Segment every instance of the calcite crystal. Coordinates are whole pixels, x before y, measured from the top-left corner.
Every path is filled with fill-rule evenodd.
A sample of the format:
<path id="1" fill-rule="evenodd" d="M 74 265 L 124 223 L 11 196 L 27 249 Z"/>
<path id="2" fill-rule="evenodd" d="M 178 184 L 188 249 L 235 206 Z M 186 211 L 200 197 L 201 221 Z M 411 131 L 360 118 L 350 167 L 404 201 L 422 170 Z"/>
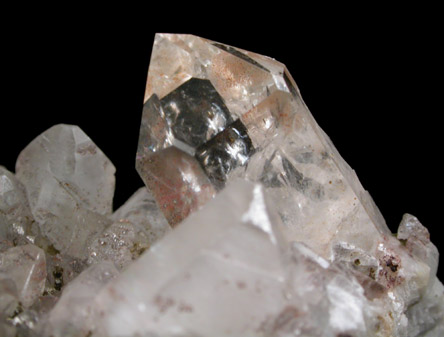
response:
<path id="1" fill-rule="evenodd" d="M 444 287 L 436 276 L 439 254 L 426 228 L 413 215 L 405 214 L 396 234 L 391 233 L 373 200 L 316 122 L 304 103 L 296 84 L 284 65 L 274 59 L 191 35 L 156 34 L 148 76 L 135 166 L 146 186 L 136 191 L 125 204 L 112 212 L 115 166 L 79 127 L 61 124 L 50 128 L 30 143 L 18 156 L 15 175 L 0 166 L 0 336 L 91 337 L 275 337 L 308 336 L 323 337 L 444 336 Z"/>

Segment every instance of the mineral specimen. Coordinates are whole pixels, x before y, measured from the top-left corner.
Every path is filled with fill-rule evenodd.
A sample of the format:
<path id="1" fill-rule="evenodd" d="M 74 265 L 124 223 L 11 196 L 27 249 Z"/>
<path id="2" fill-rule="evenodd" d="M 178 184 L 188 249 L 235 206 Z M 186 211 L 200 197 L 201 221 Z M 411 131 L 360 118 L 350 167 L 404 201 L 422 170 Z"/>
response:
<path id="1" fill-rule="evenodd" d="M 119 209 L 112 213 L 115 168 L 101 150 L 76 126 L 56 125 L 39 136 L 24 149 L 17 160 L 16 175 L 0 166 L 0 336 L 95 337 L 199 337 L 378 336 L 444 336 L 444 287 L 436 276 L 439 256 L 426 228 L 413 215 L 405 214 L 395 236 L 391 233 L 374 202 L 305 106 L 296 84 L 283 64 L 270 58 L 191 35 L 156 34 L 148 75 L 135 167 L 148 188 L 142 187 Z"/>

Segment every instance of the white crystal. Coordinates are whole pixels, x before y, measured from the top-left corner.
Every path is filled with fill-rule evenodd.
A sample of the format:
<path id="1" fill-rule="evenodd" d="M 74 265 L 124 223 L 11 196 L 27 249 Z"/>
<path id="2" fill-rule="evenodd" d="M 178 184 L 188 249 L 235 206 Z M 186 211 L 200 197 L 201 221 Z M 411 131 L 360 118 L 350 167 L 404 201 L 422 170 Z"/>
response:
<path id="1" fill-rule="evenodd" d="M 275 232 L 276 220 L 269 213 L 259 186 L 254 186 L 246 182 L 239 181 L 206 205 L 200 212 L 193 215 L 160 241 L 105 288 L 98 296 L 95 302 L 99 332 L 105 336 L 116 336 L 155 333 L 164 336 L 177 332 L 186 332 L 201 335 L 222 336 L 224 331 L 231 331 L 235 335 L 249 336 L 250 330 L 246 327 L 259 328 L 261 321 L 280 308 L 285 298 L 282 292 L 284 275 L 280 259 L 281 240 Z M 269 226 L 259 226 L 249 217 L 254 210 Z M 248 317 L 243 316 L 248 311 Z"/>
<path id="2" fill-rule="evenodd" d="M 152 195 L 148 191 L 146 187 L 142 187 L 135 192 L 127 201 L 127 202 L 114 212 L 112 219 L 123 223 L 128 222 L 146 230 L 148 237 L 148 243 L 151 245 L 164 236 L 171 229 L 163 214 L 158 207 Z"/>
<path id="3" fill-rule="evenodd" d="M 29 207 L 25 188 L 11 172 L 0 166 L 0 251 L 2 251 L 2 246 L 8 247 L 8 243 L 19 244 L 33 243 L 38 233 L 38 229 L 34 223 L 34 220 Z"/>
<path id="4" fill-rule="evenodd" d="M 282 223 L 267 199 L 261 186 L 241 181 L 237 181 L 226 188 L 200 210 L 189 217 L 177 228 L 156 244 L 145 254 L 105 287 L 96 297 L 93 304 L 95 319 L 88 327 L 96 336 L 184 336 L 289 336 L 296 331 L 305 336 L 330 336 L 343 335 L 364 336 L 380 333 L 382 325 L 391 325 L 386 330 L 396 336 L 400 330 L 389 318 L 387 307 L 391 302 L 380 300 L 386 289 L 362 274 L 362 278 L 356 277 L 341 265 L 332 265 L 303 244 L 295 243 L 289 246 L 280 233 Z"/>
<path id="5" fill-rule="evenodd" d="M 19 299 L 25 307 L 31 306 L 38 297 L 43 294 L 46 277 L 46 264 L 44 251 L 37 247 L 29 244 L 29 245 L 14 247 L 9 249 L 3 253 L 0 253 L 0 279 L 11 279 L 15 283 L 18 293 Z"/>
<path id="6" fill-rule="evenodd" d="M 89 332 L 87 327 L 93 325 L 93 318 L 91 315 L 91 303 L 99 290 L 106 284 L 115 277 L 118 273 L 112 262 L 105 261 L 91 266 L 85 270 L 73 281 L 65 288 L 61 297 L 54 308 L 50 313 L 49 317 L 46 323 L 40 327 L 41 331 L 44 336 L 64 337 L 73 336 L 87 336 Z"/>
<path id="7" fill-rule="evenodd" d="M 90 237 L 100 232 L 109 224 L 103 215 L 111 214 L 115 180 L 114 174 L 115 168 L 109 160 L 102 152 L 79 127 L 60 124 L 49 129 L 32 141 L 19 155 L 16 166 L 17 177 L 24 183 L 35 220 L 39 222 L 42 234 L 49 238 L 55 247 L 62 252 L 77 257 L 82 257 L 85 252 L 85 241 Z"/>
<path id="8" fill-rule="evenodd" d="M 146 250 L 150 246 L 148 236 L 148 234 L 144 228 L 135 225 L 129 222 L 117 222 L 119 223 L 114 223 L 90 243 L 88 247 L 88 264 L 93 264 L 102 261 L 113 261 L 117 268 L 122 269 L 134 260 L 138 258 L 142 252 Z"/>
<path id="9" fill-rule="evenodd" d="M 7 317 L 13 314 L 19 304 L 17 289 L 15 282 L 9 278 L 0 279 L 0 314 Z"/>

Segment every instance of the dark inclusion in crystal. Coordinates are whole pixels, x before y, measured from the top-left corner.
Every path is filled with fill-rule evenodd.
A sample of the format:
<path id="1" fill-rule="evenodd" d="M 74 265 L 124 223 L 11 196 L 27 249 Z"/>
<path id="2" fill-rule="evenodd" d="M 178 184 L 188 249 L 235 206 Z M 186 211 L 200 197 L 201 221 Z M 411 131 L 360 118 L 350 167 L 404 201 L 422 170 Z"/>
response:
<path id="1" fill-rule="evenodd" d="M 287 185 L 295 189 L 314 201 L 320 201 L 324 199 L 325 192 L 323 186 L 312 178 L 306 177 L 282 154 L 278 155 L 278 151 L 275 151 L 270 158 L 270 159 L 265 162 L 263 171 L 260 180 L 266 187 L 277 188 Z M 299 162 L 307 163 L 312 161 L 312 153 L 304 153 L 294 158 Z M 275 160 L 280 161 L 284 172 L 278 174 L 272 167 Z"/>
<path id="2" fill-rule="evenodd" d="M 218 133 L 224 130 L 227 125 L 233 122 L 229 111 L 223 101 L 223 100 L 209 80 L 194 78 L 187 81 L 162 99 L 161 104 L 168 122 L 172 127 L 172 131 L 175 137 L 192 147 L 196 148 L 204 143 Z"/>
<path id="3" fill-rule="evenodd" d="M 319 200 L 323 199 L 324 195 L 324 190 L 321 184 L 314 180 L 310 178 L 306 177 L 292 165 L 290 161 L 282 155 L 282 163 L 285 174 L 286 180 L 289 185 L 313 200 Z"/>
<path id="4" fill-rule="evenodd" d="M 223 187 L 230 172 L 237 167 L 246 165 L 254 150 L 251 140 L 248 135 L 246 128 L 239 119 L 225 128 L 225 130 L 217 135 L 212 139 L 198 148 L 196 152 L 195 156 L 202 166 L 215 187 L 219 189 Z"/>

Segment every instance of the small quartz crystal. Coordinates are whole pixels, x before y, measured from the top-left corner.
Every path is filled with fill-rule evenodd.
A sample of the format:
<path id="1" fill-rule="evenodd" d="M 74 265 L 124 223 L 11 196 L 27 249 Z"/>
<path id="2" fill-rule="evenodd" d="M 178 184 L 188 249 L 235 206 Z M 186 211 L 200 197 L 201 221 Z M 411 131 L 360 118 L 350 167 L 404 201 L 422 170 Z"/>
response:
<path id="1" fill-rule="evenodd" d="M 18 294 L 18 298 L 25 307 L 31 306 L 38 297 L 43 293 L 46 279 L 46 265 L 45 254 L 43 250 L 33 245 L 30 244 L 11 248 L 0 254 L 0 280 L 12 280 L 15 284 Z"/>
<path id="2" fill-rule="evenodd" d="M 52 243 L 57 250 L 75 257 L 83 258 L 86 249 L 85 243 L 88 238 L 102 231 L 107 225 L 107 219 L 103 216 L 111 214 L 115 180 L 114 174 L 115 169 L 112 163 L 79 127 L 61 124 L 53 127 L 46 131 L 31 142 L 19 155 L 16 166 L 17 177 L 24 183 L 34 219 L 39 223 L 41 231 Z"/>

